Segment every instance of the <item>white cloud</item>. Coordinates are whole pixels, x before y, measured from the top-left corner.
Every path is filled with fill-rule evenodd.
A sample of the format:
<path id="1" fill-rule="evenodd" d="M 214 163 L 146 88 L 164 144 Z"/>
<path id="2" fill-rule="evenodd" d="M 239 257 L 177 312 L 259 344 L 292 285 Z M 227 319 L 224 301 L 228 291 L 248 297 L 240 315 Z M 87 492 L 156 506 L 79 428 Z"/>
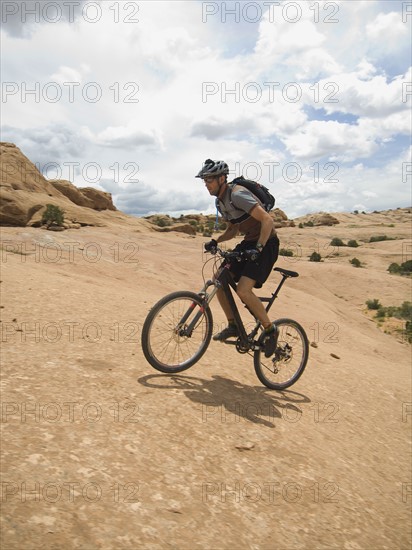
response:
<path id="1" fill-rule="evenodd" d="M 60 66 L 57 71 L 50 76 L 50 81 L 59 83 L 62 87 L 65 83 L 77 83 L 81 84 L 84 80 L 84 78 L 90 71 L 90 67 L 85 64 L 81 64 L 78 70 L 74 68 L 65 66 Z"/>
<path id="2" fill-rule="evenodd" d="M 95 135 L 90 134 L 90 139 L 94 141 L 97 145 L 107 146 L 105 147 L 136 148 L 141 146 L 153 148 L 158 151 L 162 146 L 162 140 L 156 129 L 148 132 L 138 130 L 136 123 L 128 126 L 108 127 Z"/>
<path id="3" fill-rule="evenodd" d="M 406 93 L 408 89 L 412 92 L 412 83 L 409 89 L 407 83 L 412 81 L 412 69 L 408 67 L 405 73 L 390 80 L 383 74 L 376 74 L 376 68 L 362 59 L 353 72 L 338 73 L 333 76 L 336 92 L 333 97 L 336 102 L 324 101 L 322 106 L 329 114 L 338 111 L 355 115 L 379 118 L 384 118 L 394 113 L 403 111 L 405 116 L 411 107 L 408 103 Z M 329 85 L 332 79 L 322 79 L 319 83 L 320 90 Z M 327 97 L 324 91 L 323 98 Z"/>
<path id="4" fill-rule="evenodd" d="M 378 44 L 384 42 L 384 46 L 389 48 L 398 47 L 400 38 L 408 34 L 408 28 L 402 20 L 402 14 L 399 12 L 391 12 L 389 13 L 379 13 L 373 21 L 366 25 L 366 34 L 369 40 L 376 41 Z M 381 39 L 385 36 L 385 40 Z"/>
<path id="5" fill-rule="evenodd" d="M 289 22 L 300 14 L 285 2 L 265 14 L 260 22 L 236 24 L 233 17 L 222 23 L 216 19 L 202 20 L 202 2 L 171 2 L 139 2 L 136 14 L 126 4 L 102 2 L 101 20 L 92 24 L 80 15 L 71 24 L 66 16 L 58 23 L 30 24 L 26 36 L 15 19 L 3 32 L 3 81 L 16 84 L 16 93 L 9 95 L 2 105 L 6 139 L 16 142 L 31 159 L 43 162 L 56 160 L 81 163 L 75 174 L 75 184 L 86 185 L 84 166 L 94 161 L 102 167 L 101 187 L 112 188 L 119 205 L 137 213 L 172 208 L 204 208 L 212 202 L 206 190 L 193 179 L 205 157 L 223 158 L 240 170 L 254 162 L 262 168 L 262 182 L 268 175 L 268 163 L 275 163 L 273 185 L 289 191 L 281 197 L 284 209 L 297 212 L 324 204 L 345 206 L 368 202 L 352 185 L 353 174 L 366 179 L 370 193 L 387 174 L 392 186 L 400 174 L 388 162 L 378 170 L 374 168 L 386 143 L 398 144 L 397 137 L 408 134 L 410 98 L 404 85 L 412 80 L 406 43 L 409 36 L 399 11 L 384 13 L 381 2 L 299 2 L 302 11 L 299 21 Z M 324 166 L 327 161 L 340 163 L 340 184 L 313 186 L 313 167 L 317 161 Z M 290 163 L 301 163 L 303 176 L 295 185 L 282 181 L 282 168 Z M 51 81 L 61 86 L 62 98 L 56 103 L 44 100 L 44 88 Z M 384 192 L 384 185 L 376 198 L 368 194 L 367 200 L 407 200 L 401 189 L 394 195 Z M 386 73 L 387 52 L 396 52 L 396 63 L 402 67 L 395 75 Z M 139 183 L 130 188 L 127 177 L 131 166 L 138 166 Z M 39 96 L 24 95 L 23 84 L 39 86 Z M 205 96 L 204 85 L 208 81 L 217 93 Z M 78 83 L 71 98 L 65 82 Z M 95 91 L 102 92 L 98 101 L 89 100 Z M 294 101 L 294 84 L 303 93 Z M 120 175 L 110 186 L 115 174 L 113 166 L 119 167 Z M 265 82 L 280 83 L 269 89 Z M 256 102 L 253 93 L 262 91 Z M 243 33 L 249 42 L 242 43 Z"/>

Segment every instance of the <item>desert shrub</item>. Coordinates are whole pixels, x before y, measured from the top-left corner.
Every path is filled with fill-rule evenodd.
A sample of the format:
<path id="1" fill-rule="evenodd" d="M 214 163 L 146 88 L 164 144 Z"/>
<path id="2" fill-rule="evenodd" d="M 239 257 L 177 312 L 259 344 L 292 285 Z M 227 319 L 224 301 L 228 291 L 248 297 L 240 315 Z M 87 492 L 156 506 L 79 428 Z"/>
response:
<path id="1" fill-rule="evenodd" d="M 304 226 L 302 222 L 300 222 L 298 226 L 298 227 L 302 229 L 303 227 L 304 229 Z"/>
<path id="2" fill-rule="evenodd" d="M 283 256 L 287 256 L 292 257 L 294 255 L 293 250 L 281 248 L 279 252 L 279 255 Z"/>
<path id="3" fill-rule="evenodd" d="M 367 300 L 366 303 L 368 309 L 371 310 L 377 310 L 382 307 L 378 299 L 375 299 L 371 300 Z"/>
<path id="4" fill-rule="evenodd" d="M 356 240 L 349 240 L 347 244 L 348 247 L 358 247 L 359 245 Z"/>
<path id="5" fill-rule="evenodd" d="M 408 321 L 412 321 L 412 303 L 408 301 L 406 301 L 402 303 L 402 305 L 398 308 L 398 312 L 401 318 L 406 320 Z"/>
<path id="6" fill-rule="evenodd" d="M 353 213 L 357 215 L 358 213 L 359 215 L 359 211 L 358 210 L 354 210 L 354 212 Z"/>
<path id="7" fill-rule="evenodd" d="M 381 319 L 385 318 L 386 314 L 386 309 L 382 307 L 378 309 L 376 314 L 376 318 Z"/>
<path id="8" fill-rule="evenodd" d="M 388 268 L 389 273 L 393 274 L 400 273 L 400 265 L 397 263 L 391 263 Z"/>
<path id="9" fill-rule="evenodd" d="M 353 259 L 349 260 L 350 262 L 353 266 L 358 268 L 361 267 L 361 263 L 359 259 L 357 258 L 351 258 Z"/>
<path id="10" fill-rule="evenodd" d="M 406 321 L 404 334 L 406 339 L 408 343 L 412 343 L 412 322 L 410 321 Z"/>
<path id="11" fill-rule="evenodd" d="M 321 255 L 319 253 L 315 252 L 313 252 L 309 258 L 309 261 L 314 262 L 320 262 L 321 260 Z"/>
<path id="12" fill-rule="evenodd" d="M 171 225 L 171 222 L 167 220 L 164 218 L 155 218 L 154 223 L 159 227 L 165 227 Z"/>
<path id="13" fill-rule="evenodd" d="M 332 239 L 330 243 L 331 246 L 345 246 L 345 245 L 341 239 L 336 237 Z"/>
<path id="14" fill-rule="evenodd" d="M 412 260 L 407 260 L 409 261 L 404 262 L 400 265 L 396 263 L 391 263 L 388 268 L 387 270 L 392 274 L 409 275 L 412 273 Z"/>
<path id="15" fill-rule="evenodd" d="M 42 220 L 42 224 L 53 223 L 60 226 L 64 224 L 64 210 L 57 206 L 52 204 L 47 204 L 46 209 L 42 216 Z"/>
<path id="16" fill-rule="evenodd" d="M 313 227 L 314 225 L 315 224 L 311 221 L 308 222 L 307 221 L 304 225 L 308 227 Z"/>
<path id="17" fill-rule="evenodd" d="M 404 274 L 411 274 L 412 272 L 412 260 L 408 260 L 408 261 L 402 263 L 400 267 L 401 269 L 401 273 Z"/>
<path id="18" fill-rule="evenodd" d="M 388 240 L 392 240 L 394 239 L 390 238 L 386 235 L 380 235 L 378 236 L 374 236 L 370 237 L 369 241 L 370 243 L 384 241 Z"/>
<path id="19" fill-rule="evenodd" d="M 373 303 L 370 301 L 365 303 L 370 303 L 374 306 L 378 305 L 378 307 L 368 308 L 371 309 L 376 309 L 377 311 L 375 316 L 378 320 L 382 321 L 387 317 L 393 317 L 399 319 L 405 320 L 405 328 L 401 331 L 407 342 L 412 343 L 412 302 L 403 302 L 401 306 L 390 306 L 384 307 L 376 300 L 374 300 Z"/>

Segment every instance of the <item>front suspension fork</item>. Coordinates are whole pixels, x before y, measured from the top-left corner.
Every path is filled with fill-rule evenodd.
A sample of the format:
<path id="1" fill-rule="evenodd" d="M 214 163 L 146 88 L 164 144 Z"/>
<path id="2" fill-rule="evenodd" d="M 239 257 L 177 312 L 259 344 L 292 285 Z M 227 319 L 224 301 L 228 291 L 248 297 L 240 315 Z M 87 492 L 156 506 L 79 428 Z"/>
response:
<path id="1" fill-rule="evenodd" d="M 205 309 L 209 304 L 216 294 L 219 288 L 212 280 L 208 280 L 202 289 L 198 294 L 203 299 L 203 304 L 195 315 L 191 321 L 184 330 L 184 334 L 190 337 L 192 333 L 198 322 L 204 313 Z M 191 306 L 182 318 L 179 323 L 179 327 L 182 327 L 196 306 L 194 301 Z M 214 286 L 213 290 L 208 294 L 206 293 L 207 287 Z"/>

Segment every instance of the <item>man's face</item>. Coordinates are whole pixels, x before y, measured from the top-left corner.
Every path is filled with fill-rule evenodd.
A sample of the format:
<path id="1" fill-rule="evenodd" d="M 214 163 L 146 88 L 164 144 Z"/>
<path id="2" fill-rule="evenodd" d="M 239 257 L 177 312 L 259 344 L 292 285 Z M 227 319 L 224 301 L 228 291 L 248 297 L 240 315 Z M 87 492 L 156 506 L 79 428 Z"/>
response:
<path id="1" fill-rule="evenodd" d="M 221 176 L 207 176 L 203 178 L 207 189 L 212 196 L 218 196 L 220 190 L 222 179 L 224 179 L 224 176 L 220 175 Z"/>

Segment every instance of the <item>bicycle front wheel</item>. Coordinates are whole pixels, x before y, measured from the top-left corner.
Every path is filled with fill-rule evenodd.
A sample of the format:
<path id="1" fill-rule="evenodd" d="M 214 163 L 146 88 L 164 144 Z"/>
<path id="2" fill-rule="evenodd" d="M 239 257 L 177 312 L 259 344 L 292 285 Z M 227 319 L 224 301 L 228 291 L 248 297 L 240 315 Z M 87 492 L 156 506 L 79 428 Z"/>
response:
<path id="1" fill-rule="evenodd" d="M 198 361 L 205 352 L 210 342 L 213 328 L 213 322 L 211 310 L 197 293 L 186 291 L 179 291 L 168 295 L 155 304 L 147 316 L 142 329 L 142 348 L 147 361 L 156 369 L 165 373 L 176 373 L 186 370 Z"/>
<path id="2" fill-rule="evenodd" d="M 282 390 L 294 384 L 301 376 L 306 366 L 309 353 L 309 345 L 307 336 L 303 328 L 296 321 L 289 319 L 280 319 L 274 322 L 279 331 L 276 349 L 272 356 L 266 358 L 262 347 L 254 352 L 254 365 L 256 374 L 260 381 L 268 388 L 278 390 Z M 259 340 L 262 341 L 264 336 L 263 332 Z"/>

